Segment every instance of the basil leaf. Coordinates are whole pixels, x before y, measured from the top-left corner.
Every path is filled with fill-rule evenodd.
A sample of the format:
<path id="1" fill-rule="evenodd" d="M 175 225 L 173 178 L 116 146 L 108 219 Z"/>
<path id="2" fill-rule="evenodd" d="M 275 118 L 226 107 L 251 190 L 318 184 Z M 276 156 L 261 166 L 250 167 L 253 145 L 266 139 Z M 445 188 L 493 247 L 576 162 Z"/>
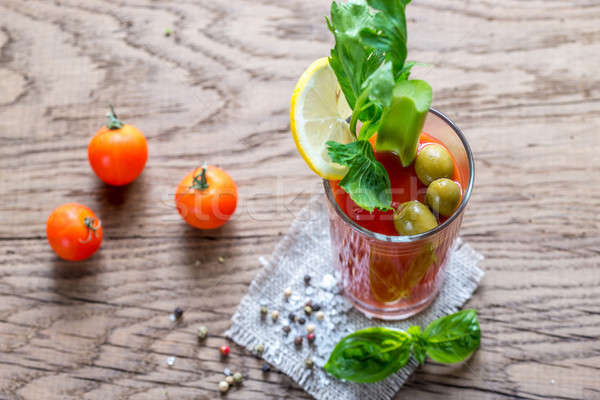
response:
<path id="1" fill-rule="evenodd" d="M 360 330 L 345 337 L 337 344 L 324 368 L 329 373 L 337 378 L 360 383 L 368 383 L 380 381 L 398 370 L 406 364 L 410 356 L 410 336 L 404 332 L 375 327 Z"/>
<path id="2" fill-rule="evenodd" d="M 376 208 L 382 210 L 386 210 L 390 209 L 392 198 L 391 194 L 389 177 L 383 165 L 376 160 L 370 142 L 366 140 L 360 140 L 346 144 L 343 144 L 332 141 L 327 141 L 328 154 L 333 162 L 349 167 L 349 170 L 339 184 L 350 196 L 353 201 L 362 208 L 371 212 Z"/>
<path id="3" fill-rule="evenodd" d="M 425 341 L 425 348 L 429 357 L 436 361 L 443 363 L 452 363 L 461 361 L 468 357 L 480 344 L 481 333 L 477 318 L 477 312 L 473 309 L 468 309 L 441 318 L 430 323 L 422 334 Z"/>
<path id="4" fill-rule="evenodd" d="M 398 81 L 393 90 L 393 96 L 391 104 L 382 117 L 375 148 L 378 151 L 392 151 L 397 153 L 404 167 L 410 165 L 416 156 L 418 141 L 421 132 L 432 100 L 432 90 L 428 83 L 420 80 Z"/>

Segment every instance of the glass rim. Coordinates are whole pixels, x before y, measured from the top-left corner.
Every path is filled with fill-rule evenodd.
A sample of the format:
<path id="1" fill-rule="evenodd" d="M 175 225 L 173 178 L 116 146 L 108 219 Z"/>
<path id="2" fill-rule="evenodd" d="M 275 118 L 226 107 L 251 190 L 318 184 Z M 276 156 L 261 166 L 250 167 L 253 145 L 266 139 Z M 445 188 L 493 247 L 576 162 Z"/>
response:
<path id="1" fill-rule="evenodd" d="M 471 150 L 466 138 L 460 129 L 451 119 L 441 112 L 432 107 L 428 111 L 444 121 L 447 125 L 451 127 L 461 141 L 467 156 L 469 168 L 469 177 L 467 187 L 464 195 L 457 209 L 446 221 L 435 228 L 426 232 L 415 235 L 398 235 L 392 236 L 371 231 L 359 225 L 350 218 L 338 205 L 334 197 L 329 180 L 323 178 L 323 184 L 329 204 L 333 207 L 340 218 L 358 232 L 368 237 L 382 241 L 398 243 L 405 243 L 418 241 L 433 236 L 447 227 L 462 214 L 470 198 L 474 181 L 474 162 Z"/>

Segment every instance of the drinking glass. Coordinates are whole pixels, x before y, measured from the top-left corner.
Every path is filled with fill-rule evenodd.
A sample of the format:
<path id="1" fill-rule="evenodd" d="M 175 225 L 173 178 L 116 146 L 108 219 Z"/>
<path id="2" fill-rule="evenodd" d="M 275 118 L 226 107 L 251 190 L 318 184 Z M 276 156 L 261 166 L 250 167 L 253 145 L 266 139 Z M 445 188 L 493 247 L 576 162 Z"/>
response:
<path id="1" fill-rule="evenodd" d="M 436 297 L 444 281 L 449 252 L 458 235 L 465 209 L 470 197 L 474 180 L 474 163 L 470 148 L 462 132 L 448 117 L 431 107 L 422 130 L 443 143 L 453 156 L 462 179 L 467 185 L 463 190 L 462 200 L 453 215 L 432 230 L 421 234 L 408 236 L 390 236 L 370 231 L 362 227 L 347 216 L 337 203 L 331 184 L 327 179 L 323 181 L 329 212 L 331 238 L 334 266 L 341 274 L 341 283 L 344 294 L 358 310 L 369 316 L 388 320 L 403 319 L 413 315 L 427 307 Z"/>

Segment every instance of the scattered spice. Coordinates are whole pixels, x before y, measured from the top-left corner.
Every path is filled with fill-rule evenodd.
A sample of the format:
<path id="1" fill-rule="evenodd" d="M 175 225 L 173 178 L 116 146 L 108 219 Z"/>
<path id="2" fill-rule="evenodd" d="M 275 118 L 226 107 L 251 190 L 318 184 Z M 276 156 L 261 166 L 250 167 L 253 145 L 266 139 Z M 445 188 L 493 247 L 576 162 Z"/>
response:
<path id="1" fill-rule="evenodd" d="M 312 307 L 313 305 L 312 300 L 307 300 L 305 304 L 305 306 L 307 306 Z"/>
<path id="2" fill-rule="evenodd" d="M 325 315 L 323 312 L 319 311 L 316 315 L 317 319 L 320 321 L 322 321 L 324 319 Z"/>
<path id="3" fill-rule="evenodd" d="M 268 311 L 268 310 L 266 306 L 261 306 L 260 309 L 260 313 L 262 318 L 263 318 L 267 315 Z"/>
<path id="4" fill-rule="evenodd" d="M 311 306 L 314 312 L 315 311 L 319 311 L 321 310 L 321 306 L 317 304 L 313 304 L 315 305 L 311 305 Z"/>
<path id="5" fill-rule="evenodd" d="M 168 37 L 172 34 L 172 32 L 171 28 L 166 28 L 165 32 L 165 36 Z"/>
<path id="6" fill-rule="evenodd" d="M 312 324 L 308 324 L 306 328 L 308 333 L 313 333 L 315 330 L 315 326 Z"/>
<path id="7" fill-rule="evenodd" d="M 234 378 L 231 376 L 226 376 L 225 381 L 230 386 L 234 384 Z"/>
<path id="8" fill-rule="evenodd" d="M 200 326 L 197 331 L 197 335 L 199 340 L 203 340 L 206 339 L 208 332 L 208 330 L 206 326 Z"/>
<path id="9" fill-rule="evenodd" d="M 221 346 L 219 348 L 220 353 L 224 356 L 228 356 L 230 352 L 230 350 L 229 346 L 225 345 Z"/>
<path id="10" fill-rule="evenodd" d="M 182 317 L 184 312 L 182 308 L 180 307 L 176 307 L 173 313 L 174 316 L 176 320 L 178 320 Z"/>
<path id="11" fill-rule="evenodd" d="M 283 331 L 286 335 L 290 333 L 291 329 L 290 326 L 286 325 L 285 324 L 282 328 Z"/>
<path id="12" fill-rule="evenodd" d="M 233 379 L 236 384 L 240 384 L 241 383 L 243 379 L 243 375 L 239 372 L 237 372 L 233 374 Z"/>
<path id="13" fill-rule="evenodd" d="M 303 340 L 302 336 L 296 336 L 294 340 L 294 344 L 297 346 L 301 346 L 303 341 Z"/>
<path id="14" fill-rule="evenodd" d="M 304 309 L 305 314 L 309 316 L 311 315 L 313 310 L 312 311 L 312 307 L 308 306 L 305 306 Z"/>
<path id="15" fill-rule="evenodd" d="M 314 367 L 314 360 L 313 362 L 312 358 L 308 357 L 305 361 L 305 364 L 306 368 L 311 369 Z"/>
<path id="16" fill-rule="evenodd" d="M 313 343 L 316 337 L 314 333 L 310 333 L 307 335 L 307 339 L 309 343 Z"/>
<path id="17" fill-rule="evenodd" d="M 305 318 L 300 317 L 302 318 L 297 319 L 297 321 L 300 325 L 304 325 L 305 321 L 306 322 Z"/>
<path id="18" fill-rule="evenodd" d="M 220 381 L 218 385 L 220 392 L 225 393 L 229 390 L 229 384 L 225 381 Z"/>
<path id="19" fill-rule="evenodd" d="M 225 258 L 221 256 L 218 257 L 218 262 L 222 264 L 225 262 Z"/>
<path id="20" fill-rule="evenodd" d="M 288 317 L 291 322 L 296 322 L 296 318 L 295 314 L 290 312 Z"/>
<path id="21" fill-rule="evenodd" d="M 305 285 L 309 285 L 311 280 L 311 276 L 307 274 L 304 277 L 304 281 Z"/>
<path id="22" fill-rule="evenodd" d="M 277 321 L 277 320 L 279 316 L 279 312 L 276 310 L 274 310 L 271 315 L 271 317 L 274 322 Z"/>
<path id="23" fill-rule="evenodd" d="M 257 344 L 254 348 L 254 349 L 258 356 L 262 356 L 262 355 L 264 352 L 265 348 L 264 344 L 260 343 L 262 344 Z"/>
<path id="24" fill-rule="evenodd" d="M 262 371 L 265 373 L 270 372 L 271 369 L 269 365 L 265 362 L 264 364 L 263 362 Z"/>
<path id="25" fill-rule="evenodd" d="M 291 287 L 290 289 L 289 287 L 285 289 L 283 293 L 286 300 L 289 299 L 292 293 Z"/>

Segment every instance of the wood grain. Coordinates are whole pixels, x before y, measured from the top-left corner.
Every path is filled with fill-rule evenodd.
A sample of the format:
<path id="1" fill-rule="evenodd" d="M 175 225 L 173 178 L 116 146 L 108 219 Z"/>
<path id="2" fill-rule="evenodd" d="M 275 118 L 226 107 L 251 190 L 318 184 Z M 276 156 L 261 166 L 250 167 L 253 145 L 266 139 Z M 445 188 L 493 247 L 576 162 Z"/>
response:
<path id="1" fill-rule="evenodd" d="M 228 399 L 303 399 L 309 397 L 281 373 L 262 374 L 260 362 L 235 345 L 228 363 L 219 359 L 217 350 L 233 312 L 259 267 L 258 256 L 268 255 L 306 200 L 321 189 L 319 182 L 298 156 L 289 134 L 288 104 L 295 81 L 310 61 L 327 54 L 332 42 L 323 20 L 329 1 L 234 0 L 230 1 L 1 0 L 0 13 L 0 399 L 213 399 L 225 365 L 249 375 L 242 389 L 230 391 Z M 483 332 L 482 347 L 471 360 L 455 367 L 428 362 L 399 394 L 397 399 L 600 399 L 600 217 L 600 78 L 600 6 L 597 1 L 506 1 L 418 0 L 409 6 L 409 56 L 433 66 L 416 72 L 435 87 L 434 106 L 448 113 L 466 133 L 476 156 L 477 184 L 463 224 L 462 236 L 486 257 L 484 282 L 468 306 L 478 308 Z M 91 173 L 86 154 L 87 141 L 100 125 L 109 102 L 114 103 L 120 116 L 145 131 L 150 149 L 148 166 L 136 182 L 122 189 L 106 187 Z M 239 184 L 240 202 L 236 217 L 221 230 L 205 233 L 184 226 L 171 202 L 175 186 L 184 174 L 205 160 L 227 169 Z M 102 251 L 87 261 L 73 265 L 56 259 L 45 240 L 45 221 L 52 208 L 70 200 L 84 203 L 102 217 L 105 235 Z M 198 346 L 194 331 L 199 324 L 209 325 L 211 334 L 205 345 Z M 167 317 L 176 305 L 185 308 L 184 322 L 175 328 Z M 178 357 L 172 368 L 165 363 L 170 354 Z"/>

